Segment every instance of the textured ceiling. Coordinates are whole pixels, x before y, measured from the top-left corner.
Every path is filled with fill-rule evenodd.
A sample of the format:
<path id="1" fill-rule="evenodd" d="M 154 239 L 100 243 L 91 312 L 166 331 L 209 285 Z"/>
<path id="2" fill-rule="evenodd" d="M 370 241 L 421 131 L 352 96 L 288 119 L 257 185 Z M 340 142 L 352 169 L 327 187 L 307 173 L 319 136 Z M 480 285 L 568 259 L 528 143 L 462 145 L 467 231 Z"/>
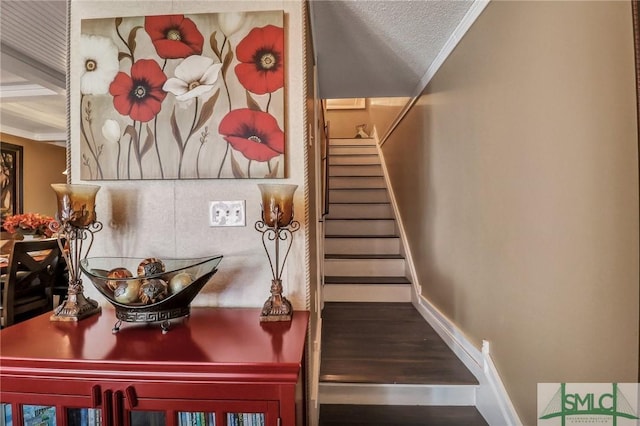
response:
<path id="1" fill-rule="evenodd" d="M 467 0 L 310 0 L 311 24 L 317 63 L 319 93 L 321 98 L 397 97 L 412 96 L 458 26 L 475 2 Z M 64 140 L 66 136 L 65 81 L 66 59 L 66 0 L 0 0 L 0 131 L 37 140 Z"/>
<path id="2" fill-rule="evenodd" d="M 1 40 L 3 47 L 8 46 L 20 52 L 29 52 L 30 58 L 52 69 L 64 73 L 66 61 L 66 1 L 60 1 L 50 0 L 46 1 L 2 0 L 0 4 L 0 10 Z"/>
<path id="3" fill-rule="evenodd" d="M 0 0 L 0 130 L 7 133 L 36 140 L 49 141 L 58 141 L 66 139 L 66 97 L 65 93 L 66 47 L 66 1 Z"/>
<path id="4" fill-rule="evenodd" d="M 311 6 L 313 35 L 316 54 L 320 97 L 325 98 L 379 97 L 411 96 L 425 73 L 472 5 L 474 1 L 420 1 L 361 0 L 354 1 L 332 0 L 311 0 Z"/>

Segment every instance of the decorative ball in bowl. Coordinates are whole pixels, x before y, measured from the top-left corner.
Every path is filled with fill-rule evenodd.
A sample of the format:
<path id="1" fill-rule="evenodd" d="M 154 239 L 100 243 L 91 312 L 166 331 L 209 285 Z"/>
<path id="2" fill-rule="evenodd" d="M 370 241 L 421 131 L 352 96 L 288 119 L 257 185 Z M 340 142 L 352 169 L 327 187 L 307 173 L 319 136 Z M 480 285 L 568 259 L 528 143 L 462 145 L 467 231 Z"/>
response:
<path id="1" fill-rule="evenodd" d="M 80 267 L 98 290 L 115 308 L 118 322 L 114 328 L 114 332 L 118 331 L 121 322 L 161 322 L 163 333 L 169 329 L 169 320 L 190 314 L 190 304 L 198 293 L 215 273 L 223 255 L 209 257 L 186 259 L 135 258 L 115 257 L 94 257 L 81 260 Z"/>

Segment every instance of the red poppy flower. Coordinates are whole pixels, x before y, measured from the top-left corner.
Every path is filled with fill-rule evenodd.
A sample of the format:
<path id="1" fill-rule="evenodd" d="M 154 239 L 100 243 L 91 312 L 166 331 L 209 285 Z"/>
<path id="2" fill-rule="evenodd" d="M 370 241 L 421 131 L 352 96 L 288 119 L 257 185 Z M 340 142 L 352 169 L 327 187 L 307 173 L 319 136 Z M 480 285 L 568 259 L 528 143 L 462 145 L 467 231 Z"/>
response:
<path id="1" fill-rule="evenodd" d="M 238 45 L 236 51 L 237 58 L 240 63 L 235 68 L 235 72 L 241 84 L 252 93 L 259 94 L 271 93 L 284 86 L 284 33 L 283 28 L 270 25 L 260 28 L 254 28 L 249 33 Z"/>
<path id="2" fill-rule="evenodd" d="M 204 38 L 192 20 L 181 15 L 165 15 L 163 16 L 149 16 L 145 17 L 145 30 L 150 37 L 159 56 L 164 59 L 168 59 L 185 58 L 191 55 L 201 55 L 203 48 Z"/>
<path id="3" fill-rule="evenodd" d="M 261 111 L 256 111 L 244 108 L 231 111 L 221 121 L 219 127 L 219 133 L 223 135 L 225 140 L 231 144 L 233 148 L 240 152 L 248 159 L 262 162 L 267 161 L 276 156 L 284 152 L 284 133 L 279 127 L 275 118 L 269 114 Z"/>
<path id="4" fill-rule="evenodd" d="M 135 62 L 131 68 L 131 77 L 122 71 L 118 73 L 109 88 L 109 92 L 113 97 L 114 108 L 122 115 L 128 115 L 134 120 L 145 122 L 149 121 L 155 117 L 161 109 L 161 104 L 166 96 L 166 92 L 161 90 L 167 78 L 156 61 L 143 59 Z"/>

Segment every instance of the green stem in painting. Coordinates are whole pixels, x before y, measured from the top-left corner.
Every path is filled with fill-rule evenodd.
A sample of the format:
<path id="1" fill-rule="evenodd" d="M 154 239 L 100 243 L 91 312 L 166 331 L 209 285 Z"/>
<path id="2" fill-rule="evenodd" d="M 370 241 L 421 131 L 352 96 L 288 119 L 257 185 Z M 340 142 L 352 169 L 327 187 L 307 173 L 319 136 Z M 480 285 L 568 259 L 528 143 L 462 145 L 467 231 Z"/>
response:
<path id="1" fill-rule="evenodd" d="M 230 112 L 232 107 L 231 102 L 230 94 L 226 79 L 226 73 L 223 72 L 223 81 L 225 88 L 228 100 L 229 110 Z M 224 50 L 225 44 L 227 44 L 228 39 L 225 35 L 221 50 L 221 57 Z M 231 47 L 229 42 L 229 44 L 229 50 Z"/>
<path id="2" fill-rule="evenodd" d="M 137 131 L 138 137 L 138 145 L 136 148 L 136 159 L 139 167 L 140 175 L 140 179 L 143 179 L 144 177 L 141 159 L 140 146 L 140 141 L 142 129 L 142 122 L 139 122 L 139 126 Z"/>
<path id="3" fill-rule="evenodd" d="M 131 154 L 133 142 L 133 135 L 130 134 L 127 159 L 127 178 L 131 180 Z M 134 120 L 132 125 L 135 130 L 136 121 Z"/>
<path id="4" fill-rule="evenodd" d="M 222 169 L 227 157 L 229 150 L 229 144 L 227 141 L 224 155 L 218 171 L 217 178 L 220 178 Z"/>
<path id="5" fill-rule="evenodd" d="M 118 180 L 120 179 L 119 174 L 119 168 L 121 152 L 121 138 L 119 138 L 117 142 L 117 151 L 116 170 L 116 179 Z"/>
<path id="6" fill-rule="evenodd" d="M 158 142 L 157 137 L 157 114 L 154 120 L 154 145 L 155 149 L 158 159 L 161 177 L 161 179 L 165 179 L 164 178 L 163 166 L 159 150 Z"/>
<path id="7" fill-rule="evenodd" d="M 99 162 L 98 157 L 92 146 L 89 138 L 86 131 L 85 124 L 85 119 L 90 125 L 91 121 L 90 114 L 90 109 L 85 109 L 84 102 L 85 97 L 83 93 L 81 96 L 81 108 L 87 112 L 87 118 L 83 117 L 82 110 L 81 113 L 81 132 L 92 156 L 97 165 L 99 173 L 99 177 L 102 178 L 103 174 Z"/>
<path id="8" fill-rule="evenodd" d="M 178 173 L 179 180 L 182 176 L 181 175 L 184 153 L 187 145 L 191 136 L 192 136 L 197 119 L 198 115 L 198 99 L 196 96 L 195 101 L 195 107 L 193 121 L 190 130 L 182 148 L 180 154 Z"/>
<path id="9" fill-rule="evenodd" d="M 205 127 L 205 129 L 202 133 L 202 134 L 200 138 L 200 146 L 199 146 L 196 158 L 196 175 L 198 179 L 200 178 L 199 165 L 199 161 L 201 153 L 203 147 L 206 142 L 206 139 L 208 135 L 208 127 Z"/>

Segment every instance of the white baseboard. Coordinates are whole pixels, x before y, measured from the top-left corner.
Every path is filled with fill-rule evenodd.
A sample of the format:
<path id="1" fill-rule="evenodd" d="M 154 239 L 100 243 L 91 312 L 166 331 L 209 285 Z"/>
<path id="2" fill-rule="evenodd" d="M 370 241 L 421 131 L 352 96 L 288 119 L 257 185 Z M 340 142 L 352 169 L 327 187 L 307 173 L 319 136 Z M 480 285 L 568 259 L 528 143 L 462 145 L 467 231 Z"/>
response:
<path id="1" fill-rule="evenodd" d="M 484 377 L 478 390 L 476 407 L 485 418 L 490 425 L 504 425 L 522 426 L 522 423 L 510 399 L 488 352 L 488 342 L 484 340 L 483 345 L 484 373 Z"/>
<path id="2" fill-rule="evenodd" d="M 377 132 L 374 127 L 373 134 L 379 149 L 379 155 L 388 192 L 390 202 L 392 206 L 401 240 L 404 248 L 407 268 L 413 284 L 413 294 L 412 303 L 425 319 L 434 329 L 451 349 L 479 381 L 479 385 L 476 390 L 476 407 L 490 425 L 503 426 L 518 426 L 522 424 L 501 380 L 489 353 L 489 343 L 484 341 L 482 351 L 475 347 L 457 327 L 422 295 L 422 289 L 415 268 L 410 248 L 389 176 L 384 156 L 380 147 Z M 479 0 L 477 4 L 483 4 Z"/>
<path id="3" fill-rule="evenodd" d="M 479 384 L 476 390 L 476 407 L 490 425 L 503 426 L 518 426 L 522 424 L 501 380 L 489 353 L 489 342 L 483 341 L 483 351 L 478 350 L 451 321 L 432 305 L 422 296 L 418 295 L 414 305 L 425 319 L 478 380 Z"/>

